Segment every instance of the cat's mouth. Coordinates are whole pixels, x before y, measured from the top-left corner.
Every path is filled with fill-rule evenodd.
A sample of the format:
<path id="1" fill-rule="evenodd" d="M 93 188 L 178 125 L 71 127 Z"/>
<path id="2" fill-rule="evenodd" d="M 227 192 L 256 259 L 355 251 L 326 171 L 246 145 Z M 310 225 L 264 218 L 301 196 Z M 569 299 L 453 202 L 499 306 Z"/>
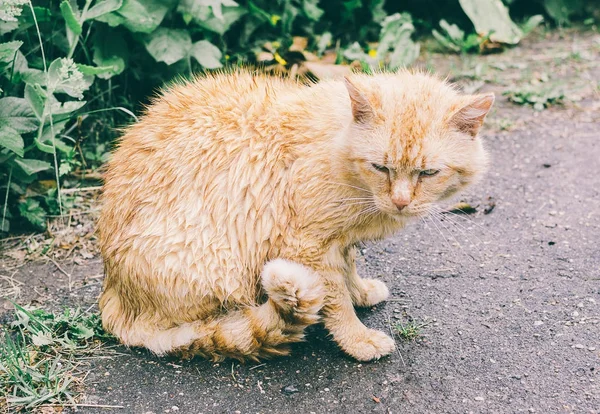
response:
<path id="1" fill-rule="evenodd" d="M 413 206 L 409 205 L 402 209 L 394 211 L 393 216 L 400 218 L 421 218 L 429 215 L 434 207 L 429 204 L 424 205 L 415 205 Z"/>

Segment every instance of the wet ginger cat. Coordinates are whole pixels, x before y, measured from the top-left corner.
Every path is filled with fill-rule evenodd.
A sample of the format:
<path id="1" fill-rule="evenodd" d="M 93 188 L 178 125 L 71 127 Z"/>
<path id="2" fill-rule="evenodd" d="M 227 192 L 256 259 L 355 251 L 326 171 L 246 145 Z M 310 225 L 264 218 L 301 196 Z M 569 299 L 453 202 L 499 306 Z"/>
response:
<path id="1" fill-rule="evenodd" d="M 321 320 L 342 350 L 360 361 L 377 359 L 394 351 L 394 341 L 383 332 L 367 328 L 356 316 L 354 306 L 371 306 L 387 299 L 389 291 L 382 281 L 359 278 L 354 262 L 354 245 L 359 241 L 383 239 L 477 179 L 485 169 L 488 157 L 477 134 L 494 100 L 493 95 L 462 96 L 447 84 L 428 75 L 403 72 L 394 74 L 358 75 L 308 86 L 292 81 L 243 72 L 210 75 L 186 84 L 173 86 L 153 102 L 140 122 L 128 128 L 107 169 L 99 231 L 106 274 L 100 305 L 104 327 L 127 345 L 145 347 L 158 354 L 175 352 L 214 358 L 256 359 L 288 354 L 290 343 L 302 341 L 305 327 Z"/>

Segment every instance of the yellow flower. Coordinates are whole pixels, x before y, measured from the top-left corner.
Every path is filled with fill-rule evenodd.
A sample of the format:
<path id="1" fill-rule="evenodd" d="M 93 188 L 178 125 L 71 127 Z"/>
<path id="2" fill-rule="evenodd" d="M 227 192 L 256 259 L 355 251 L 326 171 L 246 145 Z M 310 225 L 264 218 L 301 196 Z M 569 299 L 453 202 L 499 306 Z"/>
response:
<path id="1" fill-rule="evenodd" d="M 287 63 L 287 61 L 283 58 L 280 56 L 278 52 L 275 52 L 274 55 L 275 60 L 280 64 L 282 65 L 286 65 Z"/>
<path id="2" fill-rule="evenodd" d="M 277 15 L 272 15 L 270 19 L 272 25 L 274 26 L 281 20 L 281 16 Z"/>

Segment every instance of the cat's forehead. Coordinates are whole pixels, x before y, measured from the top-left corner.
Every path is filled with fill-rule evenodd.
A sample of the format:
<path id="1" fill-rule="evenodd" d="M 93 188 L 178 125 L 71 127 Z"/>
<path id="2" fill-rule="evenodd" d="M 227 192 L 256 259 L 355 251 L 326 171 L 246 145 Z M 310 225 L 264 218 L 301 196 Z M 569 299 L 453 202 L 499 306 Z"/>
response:
<path id="1" fill-rule="evenodd" d="M 388 150 L 386 155 L 390 164 L 409 167 L 419 167 L 424 163 L 429 152 L 433 150 L 431 142 L 439 133 L 442 115 L 440 108 L 436 108 L 436 103 L 430 101 L 427 97 L 421 100 L 406 99 L 402 102 L 398 101 L 394 102 L 392 111 L 387 111 L 389 115 L 385 121 L 388 138 Z"/>

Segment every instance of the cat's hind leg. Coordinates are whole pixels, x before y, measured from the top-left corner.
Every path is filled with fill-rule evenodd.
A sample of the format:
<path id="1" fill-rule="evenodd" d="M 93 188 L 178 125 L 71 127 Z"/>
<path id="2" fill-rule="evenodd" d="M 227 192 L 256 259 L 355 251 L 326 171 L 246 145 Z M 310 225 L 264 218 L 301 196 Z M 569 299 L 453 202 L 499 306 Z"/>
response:
<path id="1" fill-rule="evenodd" d="M 261 305 L 242 308 L 225 314 L 212 320 L 201 321 L 170 329 L 171 333 L 163 332 L 173 338 L 182 336 L 181 332 L 185 331 L 184 337 L 190 338 L 189 343 L 185 344 L 179 343 L 176 349 L 171 349 L 166 352 L 179 352 L 185 355 L 199 355 L 217 360 L 228 357 L 243 360 L 255 360 L 289 354 L 289 344 L 304 340 L 304 328 L 319 321 L 319 311 L 323 305 L 324 289 L 317 275 L 305 266 L 281 259 L 277 259 L 266 264 L 262 273 L 262 285 L 268 297 L 267 301 Z"/>

